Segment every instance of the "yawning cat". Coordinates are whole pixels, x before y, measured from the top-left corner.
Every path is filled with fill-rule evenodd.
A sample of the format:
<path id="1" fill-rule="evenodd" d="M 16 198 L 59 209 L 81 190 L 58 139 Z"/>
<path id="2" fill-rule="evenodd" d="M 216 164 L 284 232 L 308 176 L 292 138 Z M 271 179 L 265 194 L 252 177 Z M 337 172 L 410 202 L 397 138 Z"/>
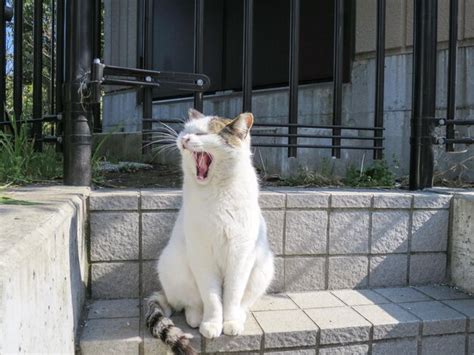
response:
<path id="1" fill-rule="evenodd" d="M 176 142 L 182 157 L 183 183 L 183 202 L 169 242 L 159 258 L 157 269 L 163 291 L 153 294 L 148 301 L 147 324 L 152 334 L 171 346 L 175 353 L 192 352 L 188 344 L 190 336 L 175 326 L 169 318 L 174 310 L 179 311 L 184 309 L 187 323 L 192 327 L 199 327 L 201 334 L 207 338 L 217 337 L 223 332 L 228 335 L 237 335 L 243 333 L 247 310 L 263 294 L 272 280 L 274 271 L 273 258 L 266 236 L 266 226 L 258 203 L 259 187 L 256 173 L 252 163 L 249 132 L 254 120 L 252 113 L 244 113 L 232 120 L 213 116 L 206 116 L 191 108 L 187 121 Z"/>

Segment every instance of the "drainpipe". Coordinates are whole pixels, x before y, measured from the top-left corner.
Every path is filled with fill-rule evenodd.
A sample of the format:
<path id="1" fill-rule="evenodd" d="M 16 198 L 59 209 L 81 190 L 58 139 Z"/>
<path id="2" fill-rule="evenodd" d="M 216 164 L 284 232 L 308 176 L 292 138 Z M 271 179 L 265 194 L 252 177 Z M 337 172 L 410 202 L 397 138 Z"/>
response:
<path id="1" fill-rule="evenodd" d="M 67 27 L 68 31 L 66 39 L 66 59 L 67 67 L 65 89 L 65 118 L 64 137 L 65 141 L 64 160 L 64 185 L 83 186 L 89 186 L 91 182 L 91 114 L 88 103 L 86 102 L 87 90 L 86 85 L 90 76 L 93 57 L 93 6 L 94 0 L 68 0 L 67 5 Z"/>

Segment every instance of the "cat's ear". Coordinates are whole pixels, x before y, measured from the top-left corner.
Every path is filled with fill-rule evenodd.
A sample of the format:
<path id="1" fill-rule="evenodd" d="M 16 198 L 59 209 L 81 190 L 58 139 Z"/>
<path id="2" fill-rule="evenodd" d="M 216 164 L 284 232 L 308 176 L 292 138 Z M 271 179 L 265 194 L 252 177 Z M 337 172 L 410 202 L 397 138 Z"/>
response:
<path id="1" fill-rule="evenodd" d="M 200 112 L 199 111 L 194 109 L 195 108 L 190 108 L 188 111 L 188 115 L 189 119 L 199 119 L 205 117 L 205 115 Z"/>
<path id="2" fill-rule="evenodd" d="M 242 139 L 245 139 L 254 122 L 254 117 L 252 113 L 242 113 L 231 121 L 228 125 L 237 136 Z"/>

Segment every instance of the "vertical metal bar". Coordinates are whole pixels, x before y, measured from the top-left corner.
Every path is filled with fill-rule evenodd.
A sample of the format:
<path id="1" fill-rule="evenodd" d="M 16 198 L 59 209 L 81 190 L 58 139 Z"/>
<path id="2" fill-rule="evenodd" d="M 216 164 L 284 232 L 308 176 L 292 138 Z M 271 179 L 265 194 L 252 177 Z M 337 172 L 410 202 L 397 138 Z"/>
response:
<path id="1" fill-rule="evenodd" d="M 65 153 L 68 157 L 65 161 L 65 167 L 64 172 L 66 185 L 83 186 L 89 186 L 91 182 L 91 134 L 90 123 L 91 115 L 86 105 L 83 104 L 83 96 L 80 92 L 84 78 L 91 69 L 93 58 L 92 38 L 93 0 L 68 0 L 68 18 L 67 22 L 69 47 L 67 56 L 69 69 L 67 75 L 65 103 L 66 107 L 65 128 Z"/>
<path id="2" fill-rule="evenodd" d="M 14 65 L 13 92 L 13 101 L 15 119 L 19 128 L 19 122 L 22 118 L 23 110 L 23 104 L 22 100 L 23 92 L 23 25 L 23 0 L 15 0 L 14 5 Z"/>
<path id="3" fill-rule="evenodd" d="M 142 9 L 144 18 L 143 25 L 143 65 L 144 69 L 152 69 L 153 40 L 152 34 L 153 28 L 152 20 L 153 14 L 153 0 L 144 0 Z M 150 131 L 152 128 L 152 122 L 144 119 L 152 119 L 152 98 L 153 92 L 151 87 L 143 87 L 142 115 L 144 120 L 142 125 L 144 131 Z M 151 134 L 147 133 L 142 136 L 144 142 L 151 140 Z M 142 150 L 145 154 L 151 151 L 151 146 L 147 145 L 146 147 L 144 144 Z"/>
<path id="4" fill-rule="evenodd" d="M 344 0 L 334 0 L 335 7 L 334 10 L 334 39 L 333 44 L 334 48 L 333 71 L 333 125 L 342 125 L 342 102 L 343 58 L 343 44 L 344 22 Z M 341 152 L 339 148 L 332 148 L 332 157 L 341 158 Z M 341 138 L 332 138 L 332 146 L 341 146 Z M 333 129 L 333 135 L 337 136 L 341 135 L 341 129 Z"/>
<path id="5" fill-rule="evenodd" d="M 242 112 L 250 112 L 252 109 L 252 86 L 253 54 L 253 16 L 254 0 L 244 0 L 244 19 L 243 48 L 243 67 L 242 71 L 243 77 L 243 99 Z"/>
<path id="6" fill-rule="evenodd" d="M 289 124 L 298 124 L 298 94 L 299 72 L 299 46 L 300 24 L 300 0 L 291 0 L 290 17 L 290 39 L 289 78 Z M 297 157 L 297 146 L 292 146 L 288 148 L 288 157 Z M 297 136 L 290 136 L 288 139 L 288 144 L 297 144 Z M 289 126 L 289 134 L 297 134 L 297 126 Z"/>
<path id="7" fill-rule="evenodd" d="M 64 52 L 65 46 L 64 25 L 65 11 L 64 0 L 56 0 L 56 46 L 55 50 L 56 54 L 56 68 L 55 91 L 54 95 L 55 97 L 55 114 L 63 114 L 63 96 L 64 90 L 63 86 L 64 82 Z M 63 134 L 63 122 L 59 121 L 56 125 L 56 136 L 59 137 Z M 56 145 L 56 151 L 59 152 L 63 151 L 61 143 L 58 141 Z"/>
<path id="8" fill-rule="evenodd" d="M 447 120 L 454 120 L 456 115 L 456 73 L 457 51 L 457 42 L 458 20 L 458 0 L 450 0 L 449 29 L 448 67 L 448 80 L 447 103 Z M 447 139 L 451 139 L 455 138 L 455 127 L 449 124 L 446 128 L 446 133 Z M 454 144 L 448 143 L 446 146 L 446 151 L 454 151 Z"/>
<path id="9" fill-rule="evenodd" d="M 51 58 L 50 73 L 51 77 L 50 82 L 50 89 L 49 87 L 50 92 L 49 97 L 50 95 L 50 113 L 55 113 L 55 94 L 54 96 L 55 82 L 55 53 L 56 19 L 56 0 L 50 0 L 51 25 L 50 29 L 51 33 L 50 46 L 50 54 Z"/>
<path id="10" fill-rule="evenodd" d="M 0 121 L 5 121 L 6 116 L 5 113 L 6 88 L 5 78 L 6 72 L 6 30 L 5 7 L 5 0 L 0 0 Z"/>
<path id="11" fill-rule="evenodd" d="M 33 27 L 34 34 L 33 43 L 34 41 L 33 50 L 33 102 L 32 117 L 36 120 L 41 120 L 43 112 L 42 103 L 43 96 L 42 93 L 42 74 L 43 62 L 42 58 L 43 44 L 43 0 L 34 0 L 34 29 Z M 35 121 L 33 124 L 33 136 L 35 140 L 34 146 L 36 151 L 42 151 L 42 121 Z"/>
<path id="12" fill-rule="evenodd" d="M 386 0 L 378 0 L 377 7 L 377 23 L 376 56 L 376 75 L 375 98 L 374 123 L 374 127 L 383 127 L 384 121 L 384 80 L 385 58 L 385 28 L 386 6 Z M 375 149 L 373 156 L 374 159 L 383 159 L 383 150 L 379 149 Z M 383 140 L 379 139 L 374 140 L 374 147 L 378 148 L 383 146 Z M 383 130 L 374 130 L 374 138 L 381 138 L 383 135 Z"/>
<path id="13" fill-rule="evenodd" d="M 94 6 L 93 13 L 94 11 L 93 28 L 93 38 L 92 36 L 93 55 L 94 59 L 101 57 L 101 29 L 102 17 L 101 6 L 102 0 L 94 0 Z M 93 119 L 93 132 L 102 132 L 100 102 L 91 104 L 91 108 Z"/>
<path id="14" fill-rule="evenodd" d="M 204 30 L 204 0 L 195 0 L 194 23 L 194 73 L 203 73 L 203 52 Z M 203 92 L 196 92 L 194 95 L 194 108 L 202 113 L 203 110 Z"/>
<path id="15" fill-rule="evenodd" d="M 432 186 L 434 159 L 432 146 L 434 127 L 434 122 L 425 118 L 435 116 L 436 86 L 437 40 L 437 0 L 415 0 L 414 13 L 414 27 L 413 82 L 412 117 L 411 126 L 410 177 L 409 185 L 412 190 L 421 189 Z"/>

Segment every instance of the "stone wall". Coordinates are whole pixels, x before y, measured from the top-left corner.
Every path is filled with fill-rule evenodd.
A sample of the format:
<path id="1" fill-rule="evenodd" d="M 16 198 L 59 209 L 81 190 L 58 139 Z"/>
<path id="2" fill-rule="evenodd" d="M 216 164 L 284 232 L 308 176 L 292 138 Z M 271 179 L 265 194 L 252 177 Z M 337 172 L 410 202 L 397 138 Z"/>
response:
<path id="1" fill-rule="evenodd" d="M 78 327 L 86 294 L 88 278 L 86 234 L 86 201 L 88 189 L 57 187 L 46 188 L 34 187 L 11 191 L 1 194 L 20 200 L 27 201 L 28 205 L 0 205 L 0 354 L 33 353 L 53 353 L 74 354 L 78 331 Z"/>
<path id="2" fill-rule="evenodd" d="M 272 292 L 417 285 L 447 282 L 447 260 L 449 209 L 451 196 L 432 193 L 384 192 L 372 191 L 314 190 L 278 189 L 262 192 L 260 201 L 268 227 L 270 244 L 276 256 L 276 278 L 271 288 Z M 91 268 L 91 298 L 134 298 L 147 295 L 160 288 L 155 270 L 156 260 L 167 242 L 181 202 L 181 193 L 176 190 L 144 190 L 140 191 L 95 191 L 90 196 Z"/>

